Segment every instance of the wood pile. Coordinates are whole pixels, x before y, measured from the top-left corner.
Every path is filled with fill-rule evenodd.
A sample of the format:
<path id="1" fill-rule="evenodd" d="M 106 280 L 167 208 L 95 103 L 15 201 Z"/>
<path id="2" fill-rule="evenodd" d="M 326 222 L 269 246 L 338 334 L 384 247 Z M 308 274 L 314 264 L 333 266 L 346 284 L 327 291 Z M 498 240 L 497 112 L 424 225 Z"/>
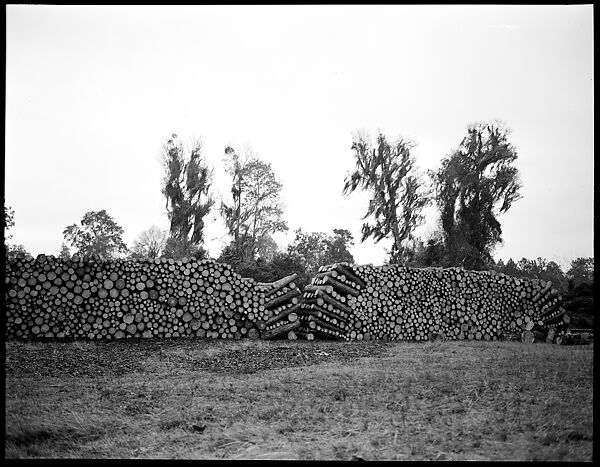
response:
<path id="1" fill-rule="evenodd" d="M 593 329 L 572 329 L 568 328 L 567 330 L 557 335 L 555 339 L 555 343 L 561 345 L 584 345 L 589 344 L 593 342 Z"/>
<path id="2" fill-rule="evenodd" d="M 310 340 L 316 337 L 328 339 L 363 338 L 356 336 L 356 332 L 352 328 L 353 320 L 358 312 L 355 299 L 365 286 L 365 282 L 354 272 L 353 266 L 347 263 L 338 263 L 332 265 L 322 266 L 316 275 L 304 289 L 303 298 L 300 308 L 300 324 L 299 335 Z"/>
<path id="3" fill-rule="evenodd" d="M 559 335 L 556 339 L 556 344 L 561 345 L 583 345 L 590 344 L 593 340 L 593 336 L 586 334 L 574 334 L 567 333 Z"/>
<path id="4" fill-rule="evenodd" d="M 258 338 L 267 327 L 278 308 L 274 308 L 275 290 L 264 292 L 253 279 L 242 278 L 227 265 L 208 260 L 126 260 L 104 261 L 94 257 L 82 258 L 75 256 L 70 261 L 40 254 L 35 260 L 22 257 L 7 262 L 5 279 L 6 327 L 6 338 L 82 338 L 93 339 L 196 337 L 219 338 Z"/>
<path id="5" fill-rule="evenodd" d="M 458 340 L 467 339 L 484 340 L 515 339 L 525 342 L 544 341 L 550 328 L 555 333 L 560 332 L 568 322 L 560 297 L 549 282 L 511 277 L 491 271 L 469 271 L 458 268 L 409 268 L 393 265 L 378 267 L 341 263 L 321 267 L 319 272 L 305 289 L 300 310 L 301 333 L 306 336 L 350 340 L 388 339 L 393 340 L 430 340 L 445 339 Z"/>
<path id="6" fill-rule="evenodd" d="M 458 268 L 408 268 L 395 265 L 377 267 L 344 263 L 322 266 L 302 293 L 295 284 L 296 273 L 272 283 L 260 283 L 240 276 L 228 265 L 208 260 L 126 260 L 104 261 L 94 257 L 73 257 L 70 261 L 40 254 L 36 259 L 21 257 L 7 261 L 5 279 L 6 337 L 23 339 L 42 338 L 74 338 L 97 339 L 197 337 L 218 338 L 262 338 L 363 340 L 380 339 L 403 340 L 471 339 L 480 340 L 519 340 L 530 343 L 543 341 L 566 344 L 586 340 L 566 332 L 570 320 L 563 307 L 561 298 L 549 282 L 515 278 L 491 271 L 469 271 Z"/>
<path id="7" fill-rule="evenodd" d="M 301 293 L 294 281 L 298 274 L 293 274 L 272 283 L 261 283 L 257 284 L 258 288 L 265 294 L 265 308 L 268 314 L 265 328 L 262 330 L 261 337 L 265 339 L 271 339 L 285 337 L 291 340 L 298 339 L 295 331 L 300 325 L 298 318 L 298 313 L 300 305 Z"/>

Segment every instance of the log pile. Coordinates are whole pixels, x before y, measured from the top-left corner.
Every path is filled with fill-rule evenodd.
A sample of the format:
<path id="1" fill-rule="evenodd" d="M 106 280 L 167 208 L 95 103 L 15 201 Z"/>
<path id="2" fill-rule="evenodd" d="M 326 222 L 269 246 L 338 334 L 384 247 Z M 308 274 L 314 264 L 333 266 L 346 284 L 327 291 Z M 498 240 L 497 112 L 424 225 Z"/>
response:
<path id="1" fill-rule="evenodd" d="M 549 283 L 537 280 L 520 279 L 489 271 L 469 271 L 458 268 L 409 268 L 393 265 L 379 267 L 353 265 L 341 263 L 322 267 L 305 290 L 300 311 L 301 332 L 308 336 L 349 340 L 387 339 L 394 340 L 426 340 L 445 339 L 495 340 L 516 338 L 525 342 L 543 341 L 551 328 L 556 335 L 569 320 L 563 311 L 561 298 Z"/>
<path id="2" fill-rule="evenodd" d="M 584 345 L 588 344 L 592 342 L 592 340 L 589 335 L 583 334 L 576 334 L 564 333 L 566 334 L 561 334 L 556 337 L 556 344 L 561 345 Z"/>
<path id="3" fill-rule="evenodd" d="M 81 258 L 76 256 L 69 261 L 50 256 L 40 255 L 33 260 L 22 257 L 7 262 L 5 279 L 6 337 L 23 339 L 40 338 L 65 338 L 110 339 L 159 337 L 259 338 L 262 331 L 266 329 L 274 311 L 264 305 L 272 303 L 273 296 L 269 293 L 270 300 L 253 279 L 242 278 L 227 265 L 208 260 L 126 260 L 104 261 L 94 257 Z"/>
<path id="4" fill-rule="evenodd" d="M 564 332 L 562 332 L 556 336 L 555 343 L 559 345 L 585 345 L 589 344 L 593 342 L 593 329 L 585 329 L 581 330 L 577 329 L 568 329 Z"/>
<path id="5" fill-rule="evenodd" d="M 300 306 L 300 319 L 301 327 L 298 335 L 310 340 L 316 337 L 330 339 L 356 338 L 361 339 L 351 327 L 356 313 L 355 300 L 365 286 L 365 282 L 354 272 L 351 265 L 347 263 L 339 263 L 320 267 L 318 273 L 304 289 L 302 304 Z"/>
<path id="6" fill-rule="evenodd" d="M 408 268 L 395 265 L 378 267 L 340 263 L 323 266 L 302 293 L 294 282 L 296 273 L 273 283 L 259 283 L 236 274 L 230 266 L 209 260 L 127 260 L 103 261 L 94 257 L 63 259 L 40 255 L 36 259 L 21 257 L 6 262 L 6 338 L 73 338 L 98 339 L 196 337 L 219 338 L 262 338 L 364 340 L 378 339 L 413 340 L 459 339 L 540 341 L 566 343 L 582 341 L 565 334 L 570 320 L 562 305 L 561 298 L 549 282 L 514 278 L 491 271 L 468 271 L 458 268 Z"/>
<path id="7" fill-rule="evenodd" d="M 257 284 L 258 288 L 265 294 L 265 308 L 267 311 L 268 317 L 265 328 L 262 330 L 261 337 L 265 339 L 270 339 L 286 337 L 290 340 L 298 339 L 295 331 L 300 325 L 298 318 L 298 311 L 300 306 L 301 292 L 293 281 L 297 277 L 296 273 L 272 283 L 261 283 Z"/>

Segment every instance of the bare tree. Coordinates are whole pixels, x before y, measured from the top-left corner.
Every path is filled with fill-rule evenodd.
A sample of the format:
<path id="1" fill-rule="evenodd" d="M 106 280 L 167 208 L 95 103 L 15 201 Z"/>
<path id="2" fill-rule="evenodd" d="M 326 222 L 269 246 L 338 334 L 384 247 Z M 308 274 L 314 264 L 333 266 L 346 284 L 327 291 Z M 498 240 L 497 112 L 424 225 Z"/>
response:
<path id="1" fill-rule="evenodd" d="M 131 256 L 135 258 L 147 258 L 154 259 L 161 256 L 166 245 L 168 237 L 168 232 L 154 225 L 140 233 L 136 240 L 134 242 Z"/>

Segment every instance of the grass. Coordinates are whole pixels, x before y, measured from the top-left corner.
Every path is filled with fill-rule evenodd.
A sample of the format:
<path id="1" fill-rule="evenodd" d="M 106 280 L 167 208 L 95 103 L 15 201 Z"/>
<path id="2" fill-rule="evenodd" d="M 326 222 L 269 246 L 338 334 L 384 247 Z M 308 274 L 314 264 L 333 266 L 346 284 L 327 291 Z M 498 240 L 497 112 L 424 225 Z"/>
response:
<path id="1" fill-rule="evenodd" d="M 453 460 L 536 460 L 591 461 L 593 441 L 593 346 L 527 345 L 515 342 L 433 342 L 421 343 L 180 340 L 169 341 L 38 343 L 7 342 L 6 411 L 5 457 L 278 459 Z"/>

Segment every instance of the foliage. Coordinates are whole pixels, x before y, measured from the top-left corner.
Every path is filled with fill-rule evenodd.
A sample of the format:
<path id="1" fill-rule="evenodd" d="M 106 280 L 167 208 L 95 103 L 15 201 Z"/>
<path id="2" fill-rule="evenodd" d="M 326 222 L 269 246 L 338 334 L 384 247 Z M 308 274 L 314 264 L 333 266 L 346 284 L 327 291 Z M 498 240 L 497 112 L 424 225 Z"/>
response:
<path id="1" fill-rule="evenodd" d="M 297 229 L 295 239 L 287 248 L 288 253 L 298 257 L 304 265 L 307 273 L 311 274 L 315 274 L 320 266 L 340 262 L 345 262 L 354 263 L 354 258 L 347 248 L 353 244 L 353 236 L 348 230 L 342 229 L 334 229 L 334 236 L 329 236 L 321 232 L 304 233 L 301 229 Z"/>
<path id="2" fill-rule="evenodd" d="M 414 247 L 406 254 L 410 258 L 406 266 L 415 267 L 440 267 L 444 266 L 444 260 L 445 256 L 443 240 L 440 232 L 436 232 L 424 241 L 420 239 L 414 242 Z"/>
<path id="3" fill-rule="evenodd" d="M 248 277 L 260 282 L 272 282 L 295 273 L 297 277 L 294 281 L 298 287 L 302 288 L 310 282 L 311 275 L 306 272 L 305 266 L 301 259 L 296 255 L 285 252 L 278 252 L 273 257 L 271 261 L 265 261 L 261 259 L 253 260 L 231 265 L 235 271 L 243 277 Z"/>
<path id="4" fill-rule="evenodd" d="M 561 292 L 565 292 L 567 288 L 567 282 L 566 277 L 560 266 L 555 261 L 548 261 L 540 257 L 535 260 L 530 260 L 523 258 L 517 263 L 517 267 L 523 272 L 524 277 L 534 278 L 546 281 L 551 281 L 554 287 Z"/>
<path id="5" fill-rule="evenodd" d="M 507 275 L 515 277 L 523 277 L 522 273 L 520 270 L 518 265 L 514 261 L 511 257 L 507 262 L 502 268 L 498 269 L 498 272 L 501 272 Z"/>
<path id="6" fill-rule="evenodd" d="M 239 236 L 237 244 L 234 238 L 230 243 L 224 246 L 219 257 L 218 261 L 230 264 L 231 265 L 252 262 L 259 260 L 268 262 L 272 260 L 275 254 L 279 253 L 279 248 L 277 244 L 271 236 L 267 234 L 263 235 L 256 243 L 255 252 L 256 250 L 255 258 L 250 255 L 239 255 L 240 251 L 244 251 L 244 245 L 249 245 L 251 241 L 245 233 Z M 242 245 L 242 250 L 238 249 Z"/>
<path id="7" fill-rule="evenodd" d="M 516 263 L 511 257 L 505 264 L 501 259 L 491 267 L 498 272 L 514 277 L 522 278 L 537 279 L 552 282 L 553 287 L 562 293 L 566 292 L 567 286 L 567 282 L 566 277 L 560 266 L 556 262 L 547 260 L 543 258 L 539 257 L 534 260 L 523 258 Z"/>
<path id="8" fill-rule="evenodd" d="M 92 211 L 85 213 L 81 221 L 81 226 L 74 224 L 67 226 L 63 232 L 64 239 L 71 247 L 75 249 L 77 254 L 81 256 L 90 255 L 96 255 L 102 259 L 112 259 L 117 257 L 120 253 L 124 253 L 128 250 L 122 239 L 123 230 L 105 210 L 99 211 Z"/>
<path id="9" fill-rule="evenodd" d="M 62 243 L 61 246 L 60 252 L 58 257 L 63 260 L 67 260 L 71 259 L 71 256 L 70 251 L 68 247 L 65 243 Z"/>
<path id="10" fill-rule="evenodd" d="M 278 251 L 277 246 L 270 236 L 263 236 L 263 241 L 257 245 L 258 257 L 240 261 L 236 260 L 235 245 L 233 241 L 223 249 L 217 261 L 230 264 L 236 272 L 244 277 L 249 277 L 261 282 L 272 282 L 294 273 L 298 274 L 295 283 L 302 287 L 310 282 L 311 277 L 317 272 L 319 266 L 339 262 L 355 262 L 348 248 L 353 242 L 353 237 L 349 231 L 342 229 L 334 229 L 334 236 L 329 236 L 320 232 L 304 233 L 301 229 L 297 229 L 295 240 L 290 244 L 285 252 Z"/>
<path id="11" fill-rule="evenodd" d="M 353 246 L 354 242 L 353 236 L 347 229 L 333 229 L 334 235 L 333 237 L 328 237 L 326 254 L 325 255 L 324 264 L 331 264 L 341 262 L 355 263 L 355 261 L 353 256 L 348 249 L 349 247 Z"/>
<path id="12" fill-rule="evenodd" d="M 594 260 L 591 256 L 587 258 L 581 257 L 570 262 L 570 269 L 566 272 L 567 277 L 571 284 L 573 289 L 581 284 L 592 284 L 594 281 Z"/>
<path id="13" fill-rule="evenodd" d="M 14 217 L 14 211 L 12 208 L 5 205 L 4 208 L 4 251 L 6 259 L 11 259 L 16 257 L 19 253 L 26 250 L 23 245 L 13 246 L 9 245 L 6 241 L 11 239 L 12 235 L 7 234 L 8 230 L 15 226 Z"/>
<path id="14" fill-rule="evenodd" d="M 154 259 L 161 256 L 168 240 L 168 232 L 165 231 L 156 226 L 152 226 L 140 233 L 136 240 L 134 242 L 131 254 L 131 257 L 139 259 L 144 258 Z"/>
<path id="15" fill-rule="evenodd" d="M 509 131 L 496 123 L 478 123 L 470 126 L 458 149 L 444 159 L 438 173 L 431 173 L 436 193 L 436 200 L 441 216 L 440 223 L 443 231 L 448 266 L 462 266 L 469 269 L 482 269 L 493 265 L 491 253 L 496 245 L 502 242 L 502 231 L 497 216 L 505 212 L 521 197 L 518 191 L 521 187 L 518 170 L 512 165 L 517 158 L 517 151 L 508 141 Z"/>
<path id="16" fill-rule="evenodd" d="M 228 258 L 228 262 L 232 264 L 242 261 L 250 255 L 247 253 L 249 237 L 247 231 L 246 224 L 249 219 L 250 212 L 246 210 L 242 213 L 242 190 L 243 192 L 242 182 L 248 173 L 247 166 L 249 156 L 248 153 L 242 161 L 236 151 L 230 147 L 225 148 L 225 165 L 227 173 L 231 174 L 232 180 L 231 192 L 232 194 L 232 202 L 230 206 L 222 200 L 220 210 L 225 222 L 225 224 L 232 238 L 231 245 L 227 245 L 222 253 Z"/>
<path id="17" fill-rule="evenodd" d="M 328 246 L 328 238 L 325 233 L 319 232 L 304 233 L 300 228 L 295 231 L 295 240 L 288 246 L 287 250 L 290 255 L 295 256 L 300 260 L 305 267 L 306 271 L 312 274 L 316 273 L 320 265 L 326 264 L 326 257 Z"/>
<path id="18" fill-rule="evenodd" d="M 565 307 L 573 316 L 578 317 L 580 316 L 587 321 L 587 325 L 581 327 L 593 327 L 594 301 L 594 259 L 591 257 L 585 258 L 581 257 L 572 261 L 566 275 L 568 282 L 568 291 L 564 298 L 566 302 Z M 593 317 L 585 319 L 587 315 Z"/>
<path id="19" fill-rule="evenodd" d="M 355 154 L 356 170 L 345 179 L 343 193 L 346 195 L 359 188 L 370 191 L 372 196 L 367 212 L 363 218 L 374 217 L 375 224 L 363 223 L 361 242 L 372 236 L 376 243 L 385 238 L 391 237 L 393 241 L 390 256 L 390 263 L 401 263 L 407 260 L 406 253 L 413 238 L 413 230 L 423 222 L 422 210 L 429 202 L 428 193 L 423 190 L 415 166 L 415 161 L 410 152 L 414 146 L 413 142 L 400 138 L 391 145 L 384 135 L 379 133 L 375 148 L 365 135 L 356 135 L 351 148 Z"/>
<path id="20" fill-rule="evenodd" d="M 258 258 L 263 260 L 267 262 L 272 261 L 275 256 L 279 251 L 279 247 L 275 241 L 269 234 L 264 235 L 258 240 L 256 248 Z"/>
<path id="21" fill-rule="evenodd" d="M 4 223 L 5 237 L 5 241 L 11 239 L 13 235 L 7 235 L 6 232 L 15 225 L 14 218 L 14 210 L 10 207 L 4 206 Z"/>
<path id="22" fill-rule="evenodd" d="M 29 252 L 24 245 L 5 245 L 6 258 L 10 260 L 20 257 L 28 258 L 32 258 L 32 256 Z"/>
<path id="23" fill-rule="evenodd" d="M 208 251 L 206 250 L 200 245 L 194 243 L 190 240 L 186 239 L 177 239 L 169 236 L 162 251 L 161 257 L 170 259 L 179 260 L 185 258 L 195 259 L 199 260 L 208 258 Z"/>
<path id="24" fill-rule="evenodd" d="M 285 231 L 289 228 L 282 218 L 283 209 L 279 201 L 282 185 L 276 180 L 270 164 L 262 162 L 254 155 L 247 153 L 243 160 L 232 147 L 227 147 L 225 151 L 226 159 L 226 169 L 232 178 L 232 203 L 228 204 L 223 200 L 220 209 L 232 239 L 232 245 L 228 252 L 232 263 L 252 261 L 256 258 L 261 245 L 266 241 L 265 237 L 277 232 Z"/>
<path id="25" fill-rule="evenodd" d="M 264 236 L 267 240 L 266 245 L 262 244 L 258 245 L 259 258 L 242 261 L 235 261 L 235 247 L 233 242 L 224 248 L 218 260 L 232 265 L 235 271 L 244 277 L 249 277 L 261 282 L 272 282 L 295 273 L 299 276 L 294 281 L 299 287 L 303 287 L 309 283 L 311 278 L 321 265 L 344 261 L 355 262 L 347 248 L 352 244 L 352 236 L 349 231 L 342 229 L 334 229 L 334 236 L 328 236 L 320 232 L 304 233 L 301 229 L 297 229 L 295 241 L 289 245 L 286 252 L 277 251 L 275 242 L 269 236 Z"/>
<path id="26" fill-rule="evenodd" d="M 165 171 L 162 192 L 166 199 L 166 206 L 170 224 L 170 236 L 184 246 L 188 242 L 195 245 L 203 244 L 204 217 L 209 213 L 214 201 L 209 194 L 209 190 L 212 178 L 212 173 L 208 168 L 202 157 L 202 145 L 200 141 L 194 141 L 187 153 L 182 144 L 177 139 L 177 135 L 173 134 L 163 147 L 162 160 Z"/>

